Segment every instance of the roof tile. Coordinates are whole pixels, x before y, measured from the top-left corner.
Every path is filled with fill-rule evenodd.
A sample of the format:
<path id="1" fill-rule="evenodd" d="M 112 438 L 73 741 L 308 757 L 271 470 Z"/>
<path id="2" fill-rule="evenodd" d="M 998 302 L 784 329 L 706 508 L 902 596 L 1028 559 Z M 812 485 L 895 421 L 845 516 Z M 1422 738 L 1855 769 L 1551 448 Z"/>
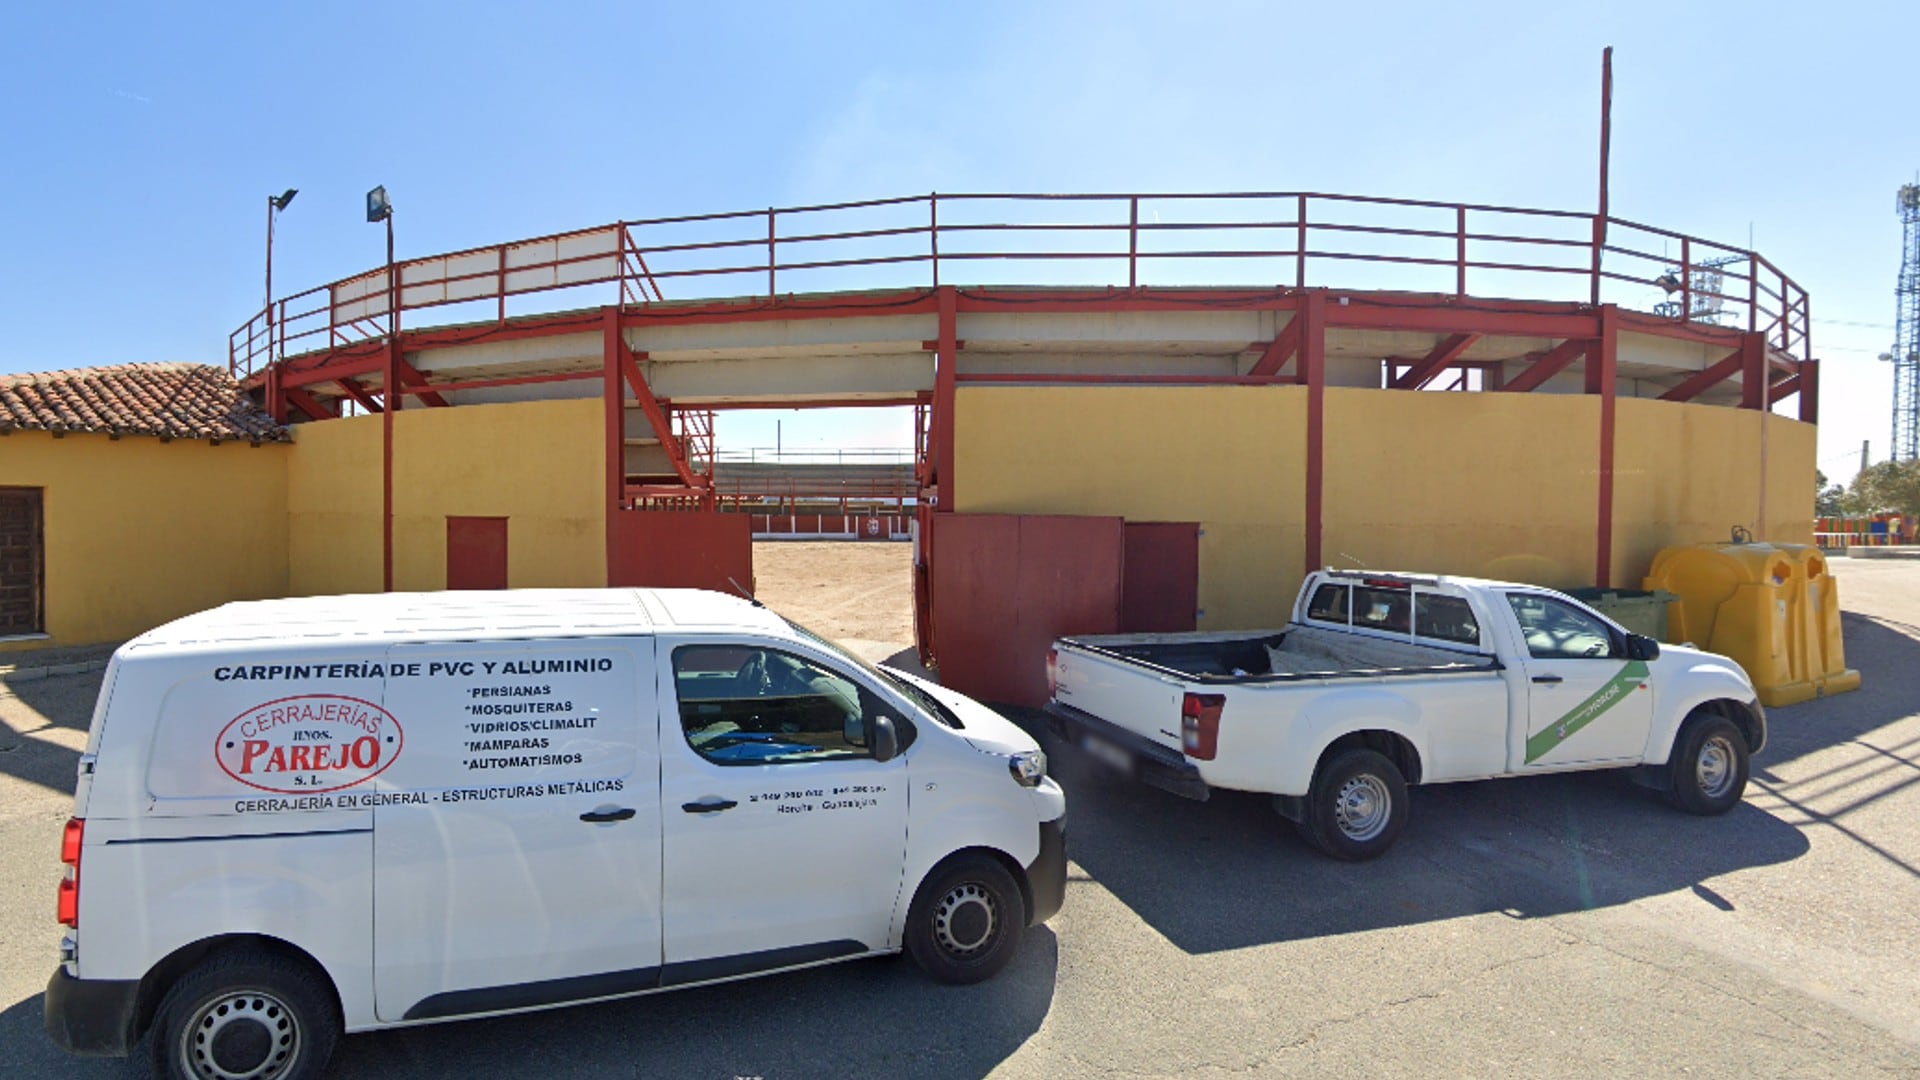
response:
<path id="1" fill-rule="evenodd" d="M 262 441 L 290 441 L 287 427 L 277 423 L 248 396 L 226 371 L 207 365 L 180 363 L 115 365 L 32 374 L 0 375 L 0 431 L 29 430 L 158 436 L 163 438 Z"/>

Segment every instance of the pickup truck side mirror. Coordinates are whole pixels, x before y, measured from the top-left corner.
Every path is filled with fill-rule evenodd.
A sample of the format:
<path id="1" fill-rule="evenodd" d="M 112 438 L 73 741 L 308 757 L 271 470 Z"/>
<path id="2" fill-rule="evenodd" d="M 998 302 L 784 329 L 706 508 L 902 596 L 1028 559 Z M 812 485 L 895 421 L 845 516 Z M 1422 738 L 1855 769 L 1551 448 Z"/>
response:
<path id="1" fill-rule="evenodd" d="M 871 740 L 872 759 L 882 762 L 889 760 L 899 754 L 899 745 L 897 729 L 891 716 L 882 713 L 874 716 L 872 721 Z"/>
<path id="2" fill-rule="evenodd" d="M 1653 638 L 1637 634 L 1627 635 L 1626 652 L 1629 660 L 1650 661 L 1658 658 L 1660 654 L 1660 643 Z"/>

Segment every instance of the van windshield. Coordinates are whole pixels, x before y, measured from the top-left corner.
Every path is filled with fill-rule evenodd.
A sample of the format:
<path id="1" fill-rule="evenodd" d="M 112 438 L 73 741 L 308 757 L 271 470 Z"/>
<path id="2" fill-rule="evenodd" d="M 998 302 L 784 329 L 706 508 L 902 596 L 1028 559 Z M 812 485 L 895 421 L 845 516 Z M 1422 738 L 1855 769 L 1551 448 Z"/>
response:
<path id="1" fill-rule="evenodd" d="M 950 728 L 961 729 L 965 726 L 954 712 L 918 686 L 907 680 L 900 678 L 831 640 L 782 615 L 781 619 L 796 633 L 805 640 L 829 650 L 865 671 L 916 704 L 926 713 Z"/>

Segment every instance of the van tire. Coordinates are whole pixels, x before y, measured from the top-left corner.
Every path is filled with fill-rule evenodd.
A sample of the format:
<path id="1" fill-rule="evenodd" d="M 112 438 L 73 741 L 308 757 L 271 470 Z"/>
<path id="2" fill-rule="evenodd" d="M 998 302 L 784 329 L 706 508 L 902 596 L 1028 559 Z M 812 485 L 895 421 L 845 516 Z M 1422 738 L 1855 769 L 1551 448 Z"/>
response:
<path id="1" fill-rule="evenodd" d="M 933 979 L 948 984 L 972 984 L 988 979 L 1006 967 L 1017 951 L 1026 919 L 1025 903 L 1019 885 L 999 860 L 985 853 L 971 852 L 952 857 L 935 868 L 918 888 L 909 910 L 904 936 L 906 949 L 920 968 Z"/>
<path id="2" fill-rule="evenodd" d="M 1298 827 L 1305 840 L 1329 856 L 1346 861 L 1362 861 L 1379 857 L 1395 843 L 1408 818 L 1408 790 L 1399 768 L 1385 756 L 1373 750 L 1354 747 L 1320 764 L 1307 797 Z"/>
<path id="3" fill-rule="evenodd" d="M 1666 799 L 1677 808 L 1696 815 L 1711 816 L 1726 813 L 1741 802 L 1749 778 L 1750 754 L 1745 736 L 1729 719 L 1716 713 L 1697 712 L 1681 727 L 1668 762 Z"/>
<path id="4" fill-rule="evenodd" d="M 153 1023 L 134 1052 L 135 1066 L 146 1076 L 176 1080 L 210 1080 L 231 1076 L 257 1076 L 258 1080 L 311 1080 L 322 1074 L 340 1033 L 341 1025 L 330 986 L 306 964 L 285 954 L 244 946 L 217 953 L 177 980 L 162 998 Z M 276 1064 L 269 1064 L 269 1055 L 286 1055 Z"/>

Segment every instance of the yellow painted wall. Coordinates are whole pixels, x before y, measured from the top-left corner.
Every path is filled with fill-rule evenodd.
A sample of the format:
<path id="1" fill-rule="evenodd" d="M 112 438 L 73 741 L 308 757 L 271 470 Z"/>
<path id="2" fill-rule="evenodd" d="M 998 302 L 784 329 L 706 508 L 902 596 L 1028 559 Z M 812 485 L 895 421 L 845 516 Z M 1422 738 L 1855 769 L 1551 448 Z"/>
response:
<path id="1" fill-rule="evenodd" d="M 1594 573 L 1594 526 L 1598 492 L 1599 400 L 1575 395 L 1416 392 L 1330 388 L 1326 392 L 1322 561 L 1333 566 L 1385 568 L 1513 579 L 1559 587 L 1591 584 Z"/>
<path id="2" fill-rule="evenodd" d="M 1285 620 L 1304 568 L 1304 389 L 1295 387 L 969 387 L 956 400 L 956 509 L 961 512 L 1120 516 L 1135 521 L 1198 521 L 1202 526 L 1199 588 L 1203 628 L 1265 627 Z M 1582 395 L 1423 393 L 1330 387 L 1326 392 L 1322 559 L 1325 564 L 1486 576 L 1571 588 L 1594 583 L 1600 401 Z M 1621 399 L 1616 416 L 1613 585 L 1635 589 L 1659 547 L 1725 538 L 1732 524 L 1743 524 L 1763 539 L 1810 544 L 1814 427 L 1781 417 L 1765 417 L 1766 514 L 1760 521 L 1763 416 L 1723 407 Z"/>
<path id="3" fill-rule="evenodd" d="M 450 516 L 507 516 L 509 585 L 516 587 L 605 585 L 603 417 L 597 399 L 403 409 L 394 419 L 394 588 L 405 591 L 443 589 L 446 582 L 446 518 Z M 382 500 L 382 417 L 373 415 L 298 426 L 289 483 L 292 592 L 297 595 L 380 591 L 383 579 Z"/>
<path id="4" fill-rule="evenodd" d="M 172 619 L 233 600 L 282 596 L 288 587 L 286 469 L 292 449 L 285 445 L 195 441 L 79 434 L 57 439 L 45 432 L 17 432 L 0 438 L 0 485 L 43 488 L 46 641 L 0 642 L 0 652 L 121 641 Z"/>
<path id="5" fill-rule="evenodd" d="M 1616 419 L 1616 471 L 1613 566 L 1615 584 L 1637 588 L 1661 547 L 1726 540 L 1735 524 L 1749 530 L 1758 540 L 1811 545 L 1816 427 L 1792 419 L 1748 410 L 1636 399 L 1619 401 Z M 1763 459 L 1765 472 L 1764 520 L 1761 476 Z"/>
<path id="6" fill-rule="evenodd" d="M 377 414 L 297 425 L 293 429 L 295 442 L 288 469 L 290 595 L 314 595 L 379 592 L 383 584 L 383 550 L 382 419 Z"/>
<path id="7" fill-rule="evenodd" d="M 1120 516 L 1132 521 L 1198 521 L 1203 531 L 1199 544 L 1200 627 L 1237 628 L 1284 623 L 1303 573 L 1305 389 L 1297 387 L 967 387 L 956 394 L 955 505 L 957 512 Z"/>
<path id="8" fill-rule="evenodd" d="M 504 516 L 508 518 L 508 578 L 511 588 L 606 585 L 604 420 L 599 399 L 405 409 L 395 417 L 394 480 L 394 581 L 396 590 L 438 590 L 446 584 L 446 517 L 451 516 Z M 377 422 L 373 489 L 379 493 Z"/>

